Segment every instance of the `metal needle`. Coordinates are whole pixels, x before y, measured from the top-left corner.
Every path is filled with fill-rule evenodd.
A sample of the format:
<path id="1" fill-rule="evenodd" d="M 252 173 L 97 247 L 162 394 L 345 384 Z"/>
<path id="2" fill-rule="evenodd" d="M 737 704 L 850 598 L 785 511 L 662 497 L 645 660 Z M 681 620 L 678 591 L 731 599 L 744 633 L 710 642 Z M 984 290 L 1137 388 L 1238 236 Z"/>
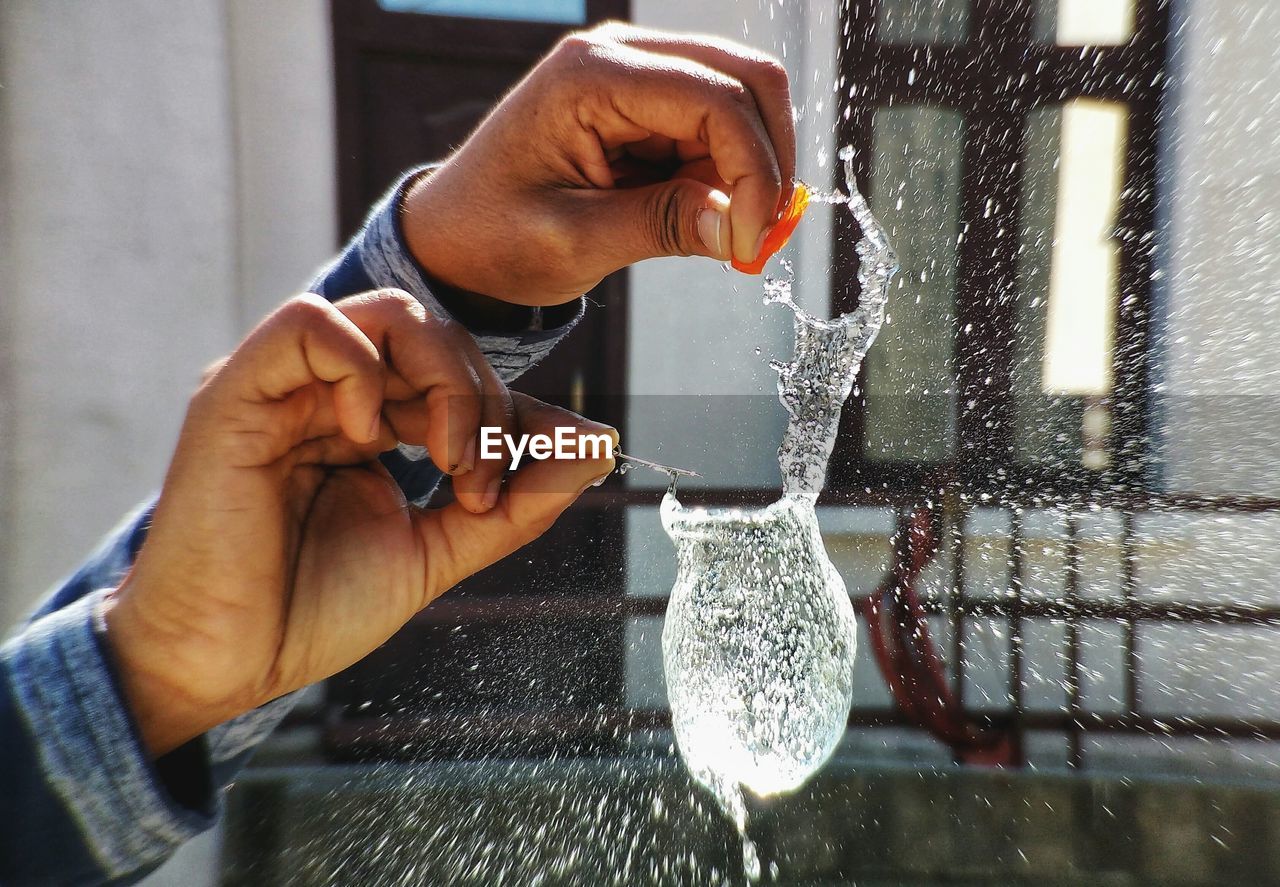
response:
<path id="1" fill-rule="evenodd" d="M 690 470 L 673 467 L 625 454 L 619 448 L 615 448 L 613 455 L 616 459 L 664 473 L 673 476 L 702 477 L 699 473 Z"/>

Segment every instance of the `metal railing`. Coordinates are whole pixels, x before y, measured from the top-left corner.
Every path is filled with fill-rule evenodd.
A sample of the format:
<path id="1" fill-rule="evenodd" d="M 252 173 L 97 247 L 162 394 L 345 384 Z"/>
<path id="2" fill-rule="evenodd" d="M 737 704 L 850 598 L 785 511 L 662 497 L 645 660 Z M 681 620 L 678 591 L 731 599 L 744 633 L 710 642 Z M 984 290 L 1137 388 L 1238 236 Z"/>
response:
<path id="1" fill-rule="evenodd" d="M 1143 599 L 1139 593 L 1137 516 L 1152 513 L 1280 513 L 1280 498 L 1173 495 L 1106 495 L 1054 501 L 1043 497 L 987 498 L 980 506 L 945 488 L 926 495 L 906 491 L 824 496 L 821 505 L 893 507 L 899 519 L 893 541 L 894 567 L 878 593 L 896 594 L 920 576 L 920 550 L 911 544 L 922 512 L 929 514 L 936 538 L 925 543 L 949 554 L 950 573 L 944 593 L 917 594 L 923 611 L 948 625 L 947 649 L 937 653 L 948 664 L 949 693 L 959 719 L 977 729 L 1006 737 L 1005 750 L 993 757 L 969 754 L 952 742 L 957 759 L 1016 766 L 1025 762 L 1025 740 L 1028 731 L 1054 731 L 1066 737 L 1068 767 L 1085 767 L 1084 737 L 1096 733 L 1202 737 L 1280 739 L 1280 720 L 1153 714 L 1144 707 L 1141 660 L 1143 627 L 1159 623 L 1280 626 L 1280 607 L 1205 604 Z M 358 711 L 330 709 L 326 727 L 327 746 L 336 757 L 432 757 L 436 739 L 469 735 L 474 748 L 485 749 L 487 739 L 522 737 L 522 749 L 589 752 L 616 749 L 631 731 L 669 728 L 669 710 L 630 708 L 620 702 L 536 710 L 481 709 L 363 718 Z M 441 598 L 415 618 L 414 624 L 449 627 L 507 623 L 617 623 L 633 617 L 663 617 L 668 602 L 663 597 L 629 597 L 619 588 L 616 593 L 545 598 L 516 595 Z M 974 619 L 1006 619 L 1009 629 L 1008 707 L 1003 711 L 985 710 L 966 699 L 966 647 Z M 1024 630 L 1031 619 L 1053 619 L 1065 625 L 1065 707 L 1059 712 L 1030 710 L 1025 699 L 1028 664 Z M 1082 684 L 1082 626 L 1093 621 L 1121 626 L 1123 685 L 1119 711 L 1095 712 L 1085 707 Z M 975 508 L 1004 511 L 1008 517 L 1008 585 L 1006 593 L 991 598 L 967 593 L 965 545 L 973 538 L 968 528 Z M 1081 516 L 1099 508 L 1119 514 L 1119 596 L 1106 600 L 1081 595 Z M 1030 509 L 1052 511 L 1061 517 L 1065 572 L 1060 595 L 1028 595 L 1025 514 Z M 902 705 L 867 707 L 855 703 L 849 718 L 850 727 L 926 727 Z M 580 507 L 601 509 L 654 504 L 652 492 L 617 489 L 589 493 Z M 744 504 L 769 501 L 770 492 L 702 491 L 681 497 L 700 504 Z M 865 592 L 853 594 L 865 606 Z"/>

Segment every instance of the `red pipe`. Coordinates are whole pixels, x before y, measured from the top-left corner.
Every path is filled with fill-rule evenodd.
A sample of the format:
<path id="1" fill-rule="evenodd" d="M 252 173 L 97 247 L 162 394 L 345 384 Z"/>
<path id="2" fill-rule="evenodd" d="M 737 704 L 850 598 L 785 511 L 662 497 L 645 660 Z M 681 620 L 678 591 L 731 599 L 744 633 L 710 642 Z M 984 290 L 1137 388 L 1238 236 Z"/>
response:
<path id="1" fill-rule="evenodd" d="M 899 709 L 911 720 L 951 747 L 959 761 L 996 765 L 1016 764 L 1016 748 L 1009 731 L 987 728 L 975 722 L 956 701 L 928 627 L 927 614 L 916 588 L 922 573 L 939 548 L 930 510 L 922 507 L 913 512 L 907 530 L 905 558 L 898 558 L 894 570 L 873 593 L 857 602 L 857 609 L 866 621 L 877 664 Z"/>

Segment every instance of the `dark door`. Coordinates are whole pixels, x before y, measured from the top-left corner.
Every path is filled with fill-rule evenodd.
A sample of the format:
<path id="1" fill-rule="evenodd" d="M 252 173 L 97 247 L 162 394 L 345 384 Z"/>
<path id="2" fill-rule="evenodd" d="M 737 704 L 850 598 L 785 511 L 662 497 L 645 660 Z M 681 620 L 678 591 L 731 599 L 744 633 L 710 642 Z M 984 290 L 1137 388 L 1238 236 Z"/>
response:
<path id="1" fill-rule="evenodd" d="M 466 756 L 601 745 L 602 727 L 589 713 L 619 706 L 623 699 L 623 619 L 620 610 L 580 619 L 572 598 L 622 598 L 622 507 L 574 506 L 543 539 L 460 585 L 414 620 L 382 648 L 330 682 L 330 746 L 337 757 Z M 492 8 L 492 3 L 333 0 L 341 235 L 355 231 L 370 204 L 408 167 L 448 156 L 495 103 L 565 33 L 586 23 L 627 16 L 627 0 L 585 0 L 578 22 L 495 19 L 402 10 Z M 590 293 L 586 318 L 544 363 L 513 386 L 621 427 L 625 364 L 625 276 L 618 273 Z M 535 9 L 564 10 L 574 2 L 512 3 L 510 13 L 524 17 Z"/>

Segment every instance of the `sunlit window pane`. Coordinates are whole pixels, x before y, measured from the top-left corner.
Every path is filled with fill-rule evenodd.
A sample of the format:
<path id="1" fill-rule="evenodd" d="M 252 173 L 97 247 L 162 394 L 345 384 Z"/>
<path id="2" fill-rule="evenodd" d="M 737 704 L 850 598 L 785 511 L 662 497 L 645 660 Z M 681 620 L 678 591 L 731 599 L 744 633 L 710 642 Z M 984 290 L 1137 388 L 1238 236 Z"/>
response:
<path id="1" fill-rule="evenodd" d="M 1102 45 L 1116 45 L 1128 42 L 1134 31 L 1134 0 L 1038 0 L 1036 11 L 1036 36 L 1038 40 L 1063 46 Z"/>
<path id="2" fill-rule="evenodd" d="M 1109 419 L 1104 400 L 1111 393 L 1119 247 L 1113 237 L 1123 179 L 1128 115 L 1124 104 L 1074 99 L 1059 107 L 1039 109 L 1028 115 L 1019 260 L 1020 292 L 1017 351 L 1014 368 L 1014 392 L 1018 415 L 1018 448 L 1024 461 L 1083 464 L 1091 468 L 1104 468 Z"/>
<path id="3" fill-rule="evenodd" d="M 1103 396 L 1111 391 L 1111 357 L 1119 248 L 1113 236 L 1122 181 L 1123 157 L 1127 127 L 1127 111 L 1118 104 L 1076 99 L 1063 106 L 1061 122 L 1061 149 L 1058 173 L 1058 194 L 1049 295 L 1047 335 L 1043 371 L 1043 387 L 1046 393 Z"/>
<path id="4" fill-rule="evenodd" d="M 905 106 L 878 109 L 873 117 L 874 145 L 871 204 L 886 226 L 902 265 L 889 294 L 888 320 L 867 359 L 866 459 L 928 463 L 950 458 L 954 444 L 952 361 L 956 260 L 964 119 L 959 113 L 931 107 Z"/>
<path id="5" fill-rule="evenodd" d="M 880 41 L 886 43 L 941 43 L 961 42 L 967 37 L 969 14 L 969 0 L 880 0 L 877 9 L 877 36 Z"/>
<path id="6" fill-rule="evenodd" d="M 378 5 L 388 11 L 453 16 L 577 24 L 586 23 L 586 0 L 378 0 Z"/>

